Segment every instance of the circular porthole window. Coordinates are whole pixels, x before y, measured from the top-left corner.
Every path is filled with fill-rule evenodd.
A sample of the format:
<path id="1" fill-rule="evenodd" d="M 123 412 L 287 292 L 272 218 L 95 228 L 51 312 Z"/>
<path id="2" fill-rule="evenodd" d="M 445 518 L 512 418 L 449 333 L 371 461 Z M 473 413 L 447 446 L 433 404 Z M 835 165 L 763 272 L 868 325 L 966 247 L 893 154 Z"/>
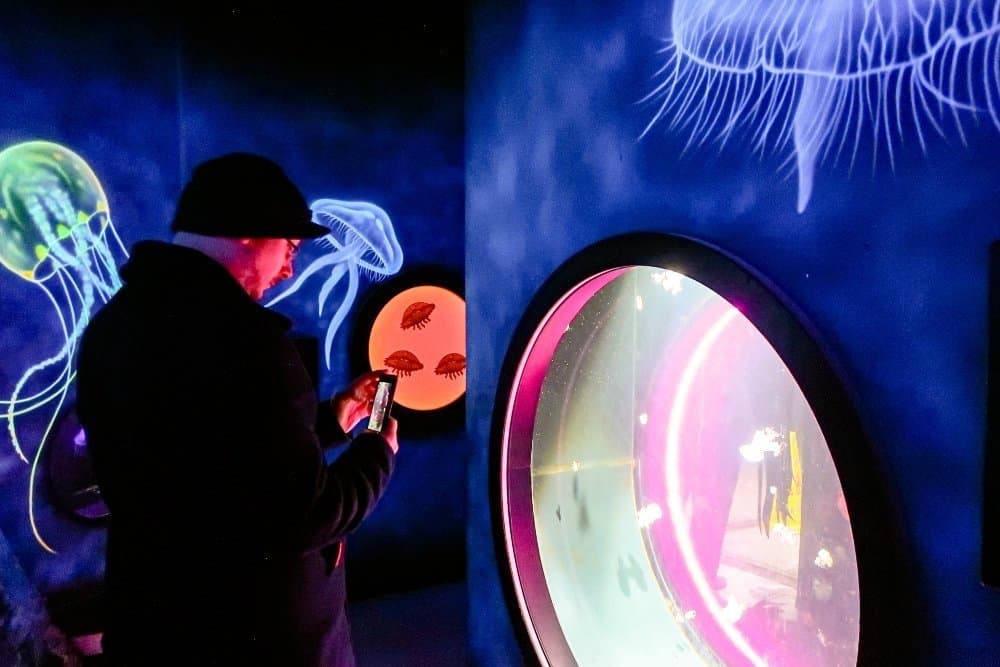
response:
<path id="1" fill-rule="evenodd" d="M 831 409 L 833 378 L 811 339 L 771 293 L 736 264 L 704 246 L 678 238 L 661 257 L 646 256 L 644 262 L 601 268 L 601 260 L 579 261 L 567 271 L 584 277 L 563 285 L 523 327 L 521 348 L 508 355 L 506 399 L 498 406 L 494 458 L 502 564 L 521 629 L 541 665 L 853 665 L 858 663 L 862 608 L 851 495 L 846 493 L 831 450 L 857 447 L 862 439 L 855 420 L 842 418 L 845 400 Z M 596 257 L 621 257 L 612 251 Z"/>

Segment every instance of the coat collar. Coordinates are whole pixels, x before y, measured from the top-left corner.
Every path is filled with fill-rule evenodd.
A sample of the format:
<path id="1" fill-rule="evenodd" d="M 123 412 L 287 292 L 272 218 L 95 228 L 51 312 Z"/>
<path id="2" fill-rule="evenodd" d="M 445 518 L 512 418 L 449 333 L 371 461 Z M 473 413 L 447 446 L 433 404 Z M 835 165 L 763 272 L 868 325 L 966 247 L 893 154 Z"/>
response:
<path id="1" fill-rule="evenodd" d="M 204 300 L 217 300 L 251 309 L 268 318 L 284 330 L 291 328 L 291 319 L 268 309 L 254 301 L 224 266 L 197 250 L 178 245 L 157 241 L 140 241 L 134 245 L 129 261 L 120 268 L 120 275 L 127 284 L 140 285 L 181 295 L 197 295 Z"/>

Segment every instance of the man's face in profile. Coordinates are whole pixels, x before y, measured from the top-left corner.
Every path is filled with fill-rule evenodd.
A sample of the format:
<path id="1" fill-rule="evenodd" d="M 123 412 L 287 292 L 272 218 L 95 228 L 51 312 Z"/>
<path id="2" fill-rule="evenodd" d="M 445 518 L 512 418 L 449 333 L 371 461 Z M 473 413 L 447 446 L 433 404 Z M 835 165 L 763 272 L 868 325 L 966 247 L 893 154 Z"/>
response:
<path id="1" fill-rule="evenodd" d="M 253 299 L 260 300 L 263 296 L 264 292 L 293 275 L 293 261 L 301 241 L 294 239 L 262 239 L 253 239 L 253 259 L 246 285 L 247 291 Z"/>

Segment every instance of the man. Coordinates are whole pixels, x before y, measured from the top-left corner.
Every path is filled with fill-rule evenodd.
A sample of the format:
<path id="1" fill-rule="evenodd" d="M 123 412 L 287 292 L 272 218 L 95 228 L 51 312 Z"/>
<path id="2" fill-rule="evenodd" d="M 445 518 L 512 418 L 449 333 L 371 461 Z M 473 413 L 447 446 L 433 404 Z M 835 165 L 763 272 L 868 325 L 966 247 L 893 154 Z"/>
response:
<path id="1" fill-rule="evenodd" d="M 181 194 L 172 226 L 174 243 L 139 242 L 121 273 L 125 285 L 90 323 L 82 339 L 78 376 L 78 413 L 85 428 L 98 482 L 110 510 L 106 579 L 108 603 L 104 650 L 111 665 L 354 665 L 345 611 L 344 538 L 365 519 L 386 488 L 398 447 L 395 421 L 389 419 L 381 435 L 365 430 L 329 467 L 324 463 L 321 446 L 342 441 L 370 411 L 376 375 L 367 374 L 318 408 L 311 382 L 287 332 L 291 322 L 255 303 L 269 288 L 292 275 L 292 260 L 301 240 L 327 234 L 327 229 L 310 221 L 311 214 L 300 192 L 273 161 L 250 154 L 229 154 L 199 165 Z"/>

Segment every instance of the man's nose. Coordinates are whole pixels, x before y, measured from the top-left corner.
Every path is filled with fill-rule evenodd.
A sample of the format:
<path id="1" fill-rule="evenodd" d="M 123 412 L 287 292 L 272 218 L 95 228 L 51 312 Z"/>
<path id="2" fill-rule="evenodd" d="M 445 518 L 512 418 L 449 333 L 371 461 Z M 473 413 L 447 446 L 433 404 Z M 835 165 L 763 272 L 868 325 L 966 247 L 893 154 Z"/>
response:
<path id="1" fill-rule="evenodd" d="M 282 280 L 289 278 L 293 275 L 294 271 L 292 260 L 288 259 L 283 266 L 279 274 L 279 278 Z"/>

